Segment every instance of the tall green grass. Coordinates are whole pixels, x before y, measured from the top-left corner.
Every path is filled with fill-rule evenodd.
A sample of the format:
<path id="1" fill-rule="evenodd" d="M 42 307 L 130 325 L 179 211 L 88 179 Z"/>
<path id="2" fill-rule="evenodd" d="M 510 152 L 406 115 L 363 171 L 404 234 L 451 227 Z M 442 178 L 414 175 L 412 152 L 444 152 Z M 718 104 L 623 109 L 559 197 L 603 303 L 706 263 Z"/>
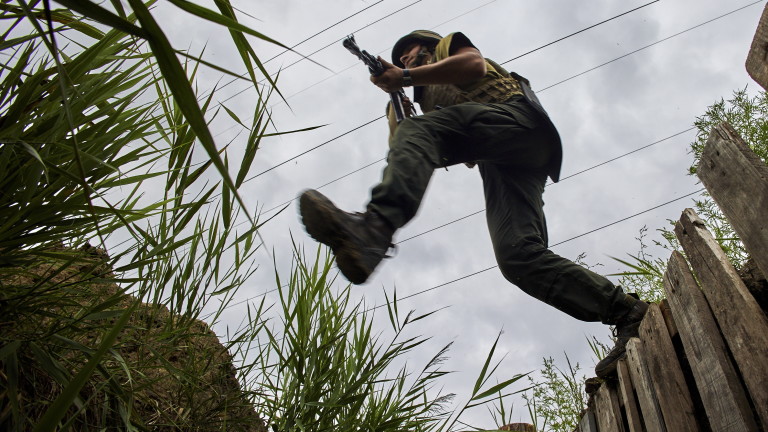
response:
<path id="1" fill-rule="evenodd" d="M 242 208 L 235 183 L 241 183 L 253 160 L 264 130 L 266 98 L 254 103 L 254 120 L 243 146 L 244 160 L 230 175 L 225 149 L 216 147 L 207 123 L 219 113 L 212 110 L 212 96 L 198 102 L 193 83 L 200 62 L 174 51 L 145 4 L 134 1 L 128 11 L 117 1 L 110 12 L 95 2 L 72 2 L 71 9 L 51 9 L 47 1 L 1 3 L 0 18 L 8 26 L 0 44 L 0 278 L 0 363 L 0 424 L 4 430 L 51 430 L 72 428 L 82 430 L 119 425 L 124 429 L 178 427 L 190 416 L 157 409 L 155 418 L 137 417 L 137 394 L 153 384 L 148 369 L 166 367 L 169 376 L 191 389 L 202 383 L 203 370 L 174 370 L 178 366 L 146 357 L 126 358 L 126 338 L 142 345 L 137 326 L 157 331 L 137 352 L 163 340 L 170 346 L 184 346 L 184 335 L 199 333 L 196 319 L 212 300 L 225 305 L 236 287 L 250 276 L 258 226 L 256 219 L 236 229 L 234 222 Z M 223 12 L 204 14 L 231 29 L 237 52 L 249 50 L 227 1 L 218 2 Z M 89 242 L 104 248 L 111 243 L 110 256 L 95 256 Z M 246 55 L 243 60 L 248 67 L 259 59 Z M 162 317 L 162 326 L 149 325 Z"/>
<path id="2" fill-rule="evenodd" d="M 255 404 L 269 426 L 279 431 L 403 431 L 481 430 L 465 424 L 462 418 L 469 410 L 504 398 L 523 389 L 510 392 L 509 387 L 525 376 L 517 375 L 503 381 L 493 381 L 499 364 L 494 358 L 496 343 L 492 348 L 470 394 L 459 396 L 441 392 L 442 379 L 449 373 L 441 368 L 449 351 L 450 343 L 419 365 L 402 361 L 413 356 L 423 357 L 427 336 L 407 336 L 435 312 L 418 315 L 413 311 L 401 316 L 396 298 L 387 301 L 385 310 L 390 322 L 390 329 L 374 328 L 373 323 L 375 309 L 365 309 L 362 303 L 351 304 L 351 286 L 347 285 L 338 292 L 333 291 L 333 278 L 337 274 L 327 250 L 323 248 L 309 259 L 296 249 L 294 267 L 289 280 L 285 281 L 276 274 L 276 284 L 281 287 L 277 322 L 251 318 L 266 316 L 264 303 L 249 315 L 248 325 L 233 337 L 231 349 L 241 353 L 246 362 L 242 370 L 249 380 L 246 384 Z"/>

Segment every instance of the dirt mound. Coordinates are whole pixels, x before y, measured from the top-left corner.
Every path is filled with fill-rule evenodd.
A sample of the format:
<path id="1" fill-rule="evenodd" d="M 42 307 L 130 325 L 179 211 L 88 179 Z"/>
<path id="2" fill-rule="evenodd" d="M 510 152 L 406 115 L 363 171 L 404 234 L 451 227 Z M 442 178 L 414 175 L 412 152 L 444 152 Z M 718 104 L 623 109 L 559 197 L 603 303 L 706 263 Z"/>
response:
<path id="1" fill-rule="evenodd" d="M 72 420 L 71 430 L 94 430 L 121 426 L 129 422 L 156 431 L 267 431 L 238 381 L 231 356 L 206 323 L 176 314 L 172 315 L 166 307 L 143 303 L 138 305 L 110 353 L 103 360 L 73 405 L 67 418 Z M 114 324 L 123 311 L 137 300 L 123 292 L 116 283 L 102 251 L 91 247 L 76 252 L 63 248 L 50 252 L 50 257 L 20 269 L 0 269 L 0 309 L 3 317 L 0 321 L 0 387 L 8 390 L 0 393 L 0 430 L 11 430 L 23 422 L 22 430 L 28 430 L 59 394 L 66 384 L 88 360 L 104 335 Z"/>

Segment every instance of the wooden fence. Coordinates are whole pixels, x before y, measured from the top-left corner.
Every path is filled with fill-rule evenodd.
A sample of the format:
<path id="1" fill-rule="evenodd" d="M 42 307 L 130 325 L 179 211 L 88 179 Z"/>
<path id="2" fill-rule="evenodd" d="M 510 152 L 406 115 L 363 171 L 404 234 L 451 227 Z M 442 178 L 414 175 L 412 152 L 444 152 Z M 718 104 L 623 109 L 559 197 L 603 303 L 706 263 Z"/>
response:
<path id="1" fill-rule="evenodd" d="M 627 357 L 620 361 L 616 378 L 604 381 L 590 396 L 589 405 L 576 432 L 605 432 L 768 431 L 768 318 L 695 212 L 687 208 L 676 225 L 675 232 L 686 255 L 673 252 L 664 276 L 664 286 L 668 299 L 658 305 L 652 305 L 640 328 L 640 337 L 631 339 L 627 346 Z M 698 168 L 698 176 L 739 235 L 763 276 L 768 274 L 768 166 L 755 155 L 728 124 L 722 124 L 712 130 Z M 766 6 L 747 61 L 747 70 L 764 88 L 768 88 L 768 6 Z"/>

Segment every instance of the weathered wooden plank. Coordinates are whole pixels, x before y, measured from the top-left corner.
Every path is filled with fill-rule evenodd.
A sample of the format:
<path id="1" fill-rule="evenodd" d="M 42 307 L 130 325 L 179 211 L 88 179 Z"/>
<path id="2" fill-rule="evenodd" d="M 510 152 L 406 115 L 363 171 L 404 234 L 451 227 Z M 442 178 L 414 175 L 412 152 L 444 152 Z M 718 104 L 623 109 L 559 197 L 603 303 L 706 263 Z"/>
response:
<path id="1" fill-rule="evenodd" d="M 768 275 L 768 226 L 765 222 L 768 214 L 768 166 L 753 153 L 733 128 L 725 122 L 712 129 L 702 155 L 698 169 L 698 176 L 740 237 L 762 272 Z"/>
<path id="2" fill-rule="evenodd" d="M 751 46 L 746 62 L 746 68 L 750 76 L 765 89 L 768 89 L 768 4 L 763 12 L 762 16 L 760 20 L 754 37 Z"/>
<path id="3" fill-rule="evenodd" d="M 727 349 L 705 297 L 699 288 L 682 254 L 675 251 L 670 258 L 664 278 L 664 285 L 668 301 L 676 320 L 678 330 L 712 430 L 725 432 L 732 431 L 757 431 L 758 427 L 753 417 L 747 397 L 734 367 L 727 356 Z"/>
<path id="4" fill-rule="evenodd" d="M 651 304 L 647 314 L 640 326 L 640 336 L 646 351 L 646 362 L 664 422 L 668 431 L 683 432 L 695 432 L 700 429 L 696 420 L 693 404 L 670 337 L 665 323 L 658 305 Z"/>
<path id="5" fill-rule="evenodd" d="M 664 298 L 659 304 L 660 308 L 669 332 L 670 337 L 674 340 L 679 334 L 668 300 Z"/>
<path id="6" fill-rule="evenodd" d="M 642 419 L 635 394 L 635 390 L 631 379 L 626 359 L 620 359 L 617 365 L 617 373 L 619 381 L 619 387 L 621 399 L 624 407 L 629 428 L 629 432 L 643 432 Z"/>
<path id="7" fill-rule="evenodd" d="M 635 387 L 639 404 L 645 424 L 647 432 L 666 432 L 661 413 L 654 391 L 652 383 L 645 362 L 645 352 L 642 341 L 637 338 L 633 338 L 627 344 L 627 365 L 630 373 L 631 379 Z"/>
<path id="8" fill-rule="evenodd" d="M 604 382 L 594 396 L 595 412 L 596 421 L 599 431 L 608 431 L 625 432 L 620 414 L 620 409 L 616 395 L 616 390 L 608 382 Z"/>
<path id="9" fill-rule="evenodd" d="M 697 276 L 704 294 L 735 361 L 757 413 L 759 422 L 763 428 L 768 428 L 768 370 L 765 365 L 768 357 L 768 318 L 762 311 L 717 243 L 693 210 L 687 208 L 675 228 L 675 232 Z"/>
<path id="10" fill-rule="evenodd" d="M 582 418 L 577 429 L 578 432 L 598 432 L 597 426 L 594 413 L 591 409 L 588 409 Z"/>

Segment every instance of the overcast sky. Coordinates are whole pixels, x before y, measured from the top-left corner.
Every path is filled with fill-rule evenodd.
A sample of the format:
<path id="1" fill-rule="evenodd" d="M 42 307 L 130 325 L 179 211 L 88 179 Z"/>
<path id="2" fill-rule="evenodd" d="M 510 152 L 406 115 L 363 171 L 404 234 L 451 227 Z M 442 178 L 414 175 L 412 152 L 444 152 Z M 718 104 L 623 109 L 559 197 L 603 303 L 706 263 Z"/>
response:
<path id="1" fill-rule="evenodd" d="M 252 177 L 324 142 L 323 146 L 247 182 L 241 191 L 251 211 L 273 216 L 274 208 L 295 198 L 302 191 L 347 176 L 320 189 L 344 210 L 362 211 L 383 168 L 387 148 L 385 120 L 371 121 L 381 116 L 388 96 L 369 83 L 365 67 L 343 48 L 339 40 L 353 32 L 361 48 L 387 57 L 396 38 L 415 29 L 465 33 L 484 55 L 528 78 L 560 132 L 564 144 L 563 182 L 547 187 L 545 198 L 551 245 L 559 243 L 701 189 L 694 178 L 685 175 L 693 157 L 687 152 L 695 134 L 688 130 L 709 105 L 748 85 L 752 94 L 759 88 L 745 73 L 744 62 L 765 2 L 759 2 L 689 31 L 684 31 L 753 3 L 749 0 L 662 0 L 604 24 L 509 62 L 518 56 L 597 23 L 648 3 L 644 1 L 495 0 L 474 2 L 453 0 L 338 0 L 331 2 L 292 0 L 260 2 L 232 1 L 237 7 L 258 19 L 241 15 L 241 21 L 290 47 L 352 15 L 358 14 L 295 47 L 318 64 L 307 61 L 290 52 L 266 63 L 272 73 L 282 70 L 277 84 L 290 106 L 272 97 L 274 124 L 282 131 L 326 124 L 315 131 L 265 140 L 258 153 Z M 446 378 L 444 389 L 464 401 L 499 330 L 505 330 L 497 350 L 508 355 L 498 373 L 499 380 L 541 368 L 542 358 L 551 356 L 565 368 L 565 353 L 591 376 L 595 361 L 585 340 L 592 334 L 608 342 L 609 329 L 601 324 L 580 322 L 528 296 L 504 279 L 496 267 L 485 220 L 481 180 L 477 170 L 458 166 L 436 172 L 418 216 L 395 236 L 398 242 L 474 213 L 479 213 L 399 245 L 394 258 L 386 261 L 367 283 L 353 290 L 369 306 L 383 304 L 383 291 L 405 297 L 436 286 L 440 287 L 401 301 L 400 310 L 414 309 L 421 313 L 448 306 L 415 329 L 434 338 L 408 361 L 418 369 L 446 343 L 455 342 L 444 368 L 458 372 Z M 639 252 L 638 231 L 645 225 L 652 232 L 691 206 L 691 198 L 686 198 L 554 247 L 556 253 L 573 259 L 582 253 L 603 275 L 625 270 L 611 258 Z M 164 4 L 167 30 L 178 47 L 198 51 L 207 43 L 206 58 L 239 73 L 244 71 L 228 36 Z M 276 270 L 287 278 L 291 263 L 291 237 L 312 252 L 316 244 L 306 235 L 298 219 L 295 201 L 261 230 L 267 248 L 275 253 Z M 235 300 L 243 300 L 275 288 L 273 260 L 261 251 L 256 256 L 260 269 Z M 217 100 L 240 113 L 251 112 L 255 99 L 254 91 L 238 81 L 219 90 Z M 227 119 L 213 124 L 219 146 L 232 140 L 234 150 L 246 137 Z M 201 75 L 200 87 L 204 89 L 230 81 L 210 69 Z M 677 136 L 593 170 L 569 177 L 583 170 L 673 135 Z M 466 418 L 478 426 L 493 427 L 488 413 L 481 408 Z M 279 48 L 256 41 L 257 52 L 264 61 L 282 52 Z M 222 324 L 238 325 L 245 304 L 230 309 Z M 517 397 L 514 401 L 515 420 L 528 421 L 524 403 Z M 664 39 L 669 39 L 598 68 L 593 68 Z M 387 330 L 386 314 L 380 313 L 380 331 Z"/>

